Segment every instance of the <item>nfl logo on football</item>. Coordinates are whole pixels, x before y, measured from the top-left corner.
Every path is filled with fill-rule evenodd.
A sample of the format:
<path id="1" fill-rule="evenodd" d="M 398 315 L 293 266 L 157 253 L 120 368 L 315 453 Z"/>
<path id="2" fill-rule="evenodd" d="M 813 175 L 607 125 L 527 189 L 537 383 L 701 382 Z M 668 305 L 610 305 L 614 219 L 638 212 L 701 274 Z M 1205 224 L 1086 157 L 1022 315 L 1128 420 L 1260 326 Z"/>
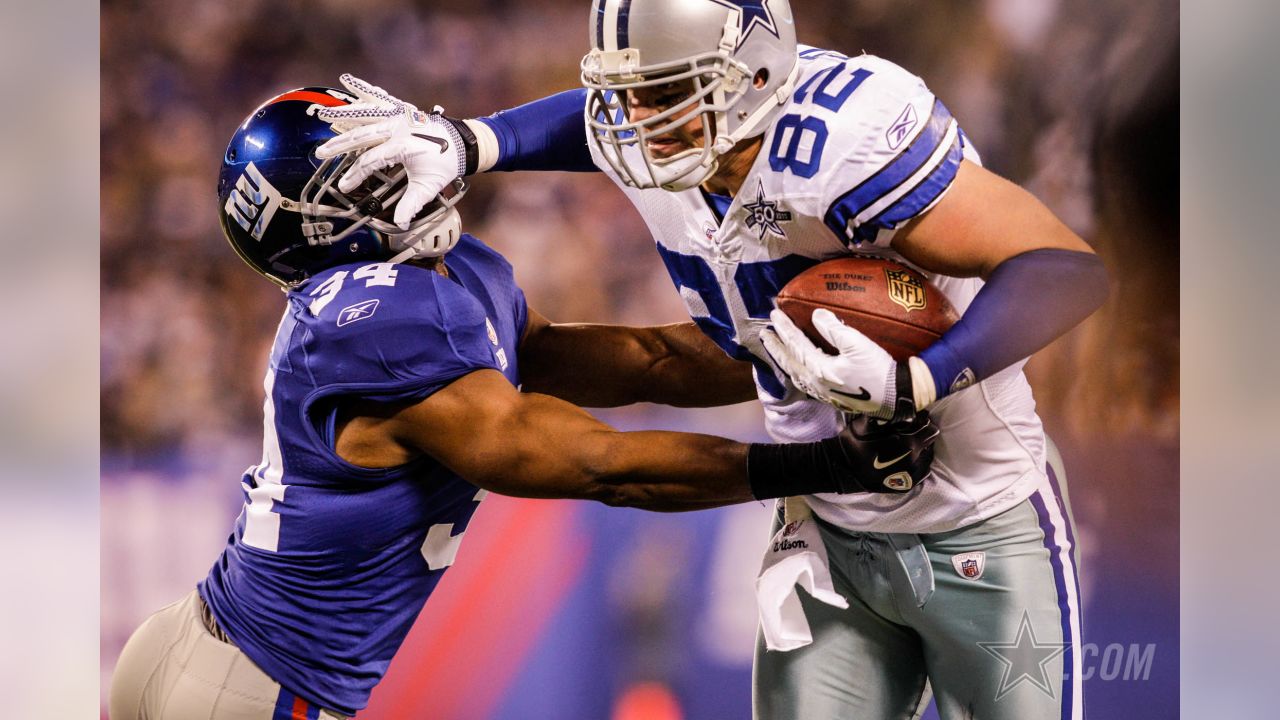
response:
<path id="1" fill-rule="evenodd" d="M 886 279 L 889 297 L 895 303 L 903 307 L 906 312 L 926 309 L 927 303 L 923 281 L 910 272 L 886 269 Z"/>

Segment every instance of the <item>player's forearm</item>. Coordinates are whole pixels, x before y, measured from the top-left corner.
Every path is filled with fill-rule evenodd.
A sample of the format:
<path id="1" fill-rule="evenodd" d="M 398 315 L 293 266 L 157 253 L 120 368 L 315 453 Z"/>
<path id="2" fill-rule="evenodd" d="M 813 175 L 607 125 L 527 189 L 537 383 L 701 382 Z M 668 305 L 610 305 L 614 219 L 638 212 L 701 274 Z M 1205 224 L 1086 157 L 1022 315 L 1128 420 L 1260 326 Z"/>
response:
<path id="1" fill-rule="evenodd" d="M 890 428 L 868 421 L 855 422 L 838 435 L 818 442 L 786 444 L 742 444 L 713 436 L 671 432 L 617 432 L 602 426 L 575 433 L 572 421 L 561 424 L 565 431 L 546 448 L 556 453 L 557 459 L 531 458 L 525 470 L 534 474 L 546 471 L 559 473 L 540 475 L 542 483 L 570 483 L 566 497 L 584 497 L 612 505 L 666 512 L 697 510 L 746 501 L 820 493 L 908 492 L 929 473 L 933 455 L 932 444 L 939 433 L 923 413 L 914 422 Z"/>
<path id="2" fill-rule="evenodd" d="M 910 448 L 900 453 L 909 436 L 870 439 L 851 432 L 820 442 L 788 445 L 744 444 L 708 435 L 659 431 L 619 432 L 592 418 L 588 413 L 552 397 L 524 392 L 507 413 L 485 414 L 481 426 L 467 428 L 466 441 L 448 443 L 454 450 L 436 456 L 469 481 L 494 492 L 523 497 L 592 499 L 609 505 L 665 512 L 691 511 L 747 501 L 813 493 L 884 491 L 871 476 L 907 469 L 891 463 L 891 470 L 876 471 L 869 463 L 877 456 L 902 460 L 911 455 L 924 463 L 910 468 L 918 481 L 927 470 L 931 453 L 922 445 L 923 455 Z"/>
<path id="3" fill-rule="evenodd" d="M 1058 249 L 1039 249 L 1011 257 L 996 267 L 959 322 L 920 355 L 932 378 L 937 397 L 986 378 L 1041 349 L 1085 319 L 1102 305 L 1108 295 L 1108 276 L 1100 259 L 1092 253 Z"/>
<path id="4" fill-rule="evenodd" d="M 553 170 L 583 172 L 596 170 L 588 149 L 583 112 L 586 96 L 584 89 L 563 92 L 481 118 L 454 122 L 466 129 L 463 136 L 467 144 L 467 174 L 486 171 Z"/>
<path id="5" fill-rule="evenodd" d="M 753 499 L 747 465 L 748 446 L 721 438 L 695 434 L 653 431 L 647 432 L 612 433 L 591 449 L 599 453 L 599 472 L 592 481 L 599 493 L 595 499 L 609 505 L 665 512 L 689 511 L 745 502 Z"/>
<path id="6" fill-rule="evenodd" d="M 815 443 L 746 445 L 722 438 L 688 433 L 660 432 L 617 432 L 581 409 L 548 395 L 516 391 L 499 373 L 485 368 L 460 377 L 422 401 L 380 415 L 370 430 L 394 439 L 398 446 L 430 455 L 463 478 L 487 490 L 517 497 L 591 499 L 609 504 L 661 511 L 693 510 L 757 499 L 830 492 L 903 492 L 913 484 L 888 482 L 909 474 L 918 483 L 928 471 L 937 430 L 924 420 L 917 432 L 874 432 L 851 425 L 835 437 Z"/>
<path id="7" fill-rule="evenodd" d="M 571 405 L 545 395 L 524 393 L 514 411 L 489 418 L 493 423 L 474 429 L 481 440 L 448 460 L 462 476 L 484 488 L 504 494 L 523 497 L 589 499 L 612 505 L 662 511 L 695 510 L 746 501 L 752 498 L 747 472 L 747 446 L 730 440 L 702 435 L 666 432 L 618 432 Z M 501 435 L 501 442 L 483 441 Z"/>
<path id="8" fill-rule="evenodd" d="M 585 407 L 613 407 L 640 402 L 651 402 L 682 407 L 708 407 L 747 401 L 757 397 L 749 365 L 725 356 L 693 323 L 640 328 L 585 324 L 549 325 L 526 339 L 520 353 L 524 389 L 549 394 Z"/>

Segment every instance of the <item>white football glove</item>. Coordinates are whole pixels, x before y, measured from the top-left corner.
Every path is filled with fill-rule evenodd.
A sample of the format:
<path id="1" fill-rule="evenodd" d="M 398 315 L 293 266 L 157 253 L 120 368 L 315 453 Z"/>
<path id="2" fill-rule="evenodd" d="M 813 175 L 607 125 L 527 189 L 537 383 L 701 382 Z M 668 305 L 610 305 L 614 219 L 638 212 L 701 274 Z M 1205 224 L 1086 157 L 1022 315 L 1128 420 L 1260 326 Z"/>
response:
<path id="1" fill-rule="evenodd" d="M 839 355 L 829 355 L 809 340 L 784 312 L 775 309 L 770 316 L 774 328 L 763 330 L 761 337 L 766 349 L 796 387 L 810 396 L 846 412 L 867 414 L 875 418 L 898 421 L 909 419 L 933 401 L 935 394 L 927 366 L 918 358 L 911 358 L 909 363 L 897 363 L 889 353 L 858 330 L 844 324 L 827 309 L 815 309 L 812 318 L 814 328 L 838 351 Z"/>
<path id="2" fill-rule="evenodd" d="M 418 212 L 456 178 L 466 174 L 466 149 L 462 138 L 452 123 L 441 116 L 443 110 L 438 107 L 427 113 L 350 74 L 342 74 L 340 82 L 357 97 L 357 102 L 343 106 L 322 108 L 316 114 L 341 134 L 318 147 L 315 153 L 319 159 L 326 159 L 356 150 L 365 149 L 338 181 L 338 190 L 349 193 L 378 169 L 401 164 L 407 172 L 408 188 L 395 206 L 394 223 L 405 230 Z"/>

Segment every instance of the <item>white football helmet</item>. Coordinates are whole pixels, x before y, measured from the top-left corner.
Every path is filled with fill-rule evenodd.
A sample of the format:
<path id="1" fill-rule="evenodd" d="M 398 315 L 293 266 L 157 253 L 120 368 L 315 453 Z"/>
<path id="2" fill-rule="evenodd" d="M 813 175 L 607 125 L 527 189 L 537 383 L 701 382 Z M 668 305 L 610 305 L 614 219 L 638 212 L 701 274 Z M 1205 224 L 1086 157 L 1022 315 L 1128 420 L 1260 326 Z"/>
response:
<path id="1" fill-rule="evenodd" d="M 762 134 L 789 98 L 794 87 L 797 65 L 794 21 L 787 0 L 594 0 L 590 20 L 592 50 L 581 61 L 581 80 L 589 91 L 586 113 L 592 141 L 626 184 L 640 188 L 660 187 L 674 192 L 695 187 L 717 171 L 717 158 L 742 140 Z M 626 111 L 625 91 L 692 79 L 693 94 L 650 117 L 632 122 Z M 702 147 L 682 151 L 668 158 L 655 158 L 649 151 L 645 140 L 671 131 L 702 116 Z M 759 72 L 763 82 L 759 88 L 752 82 Z"/>

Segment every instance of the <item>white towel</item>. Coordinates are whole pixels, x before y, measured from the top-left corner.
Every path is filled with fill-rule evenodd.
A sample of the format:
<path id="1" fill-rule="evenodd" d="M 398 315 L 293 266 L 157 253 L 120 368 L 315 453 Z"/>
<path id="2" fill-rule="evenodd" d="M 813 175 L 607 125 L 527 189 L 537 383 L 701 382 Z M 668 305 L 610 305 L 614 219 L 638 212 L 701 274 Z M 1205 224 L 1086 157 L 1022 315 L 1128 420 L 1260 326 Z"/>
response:
<path id="1" fill-rule="evenodd" d="M 755 584 L 761 625 L 768 650 L 789 651 L 812 643 L 812 635 L 796 590 L 798 583 L 814 598 L 838 608 L 848 608 L 848 601 L 834 590 L 827 553 L 812 516 L 811 510 L 801 497 L 785 499 L 784 525 L 772 539 L 765 552 L 760 573 Z"/>

